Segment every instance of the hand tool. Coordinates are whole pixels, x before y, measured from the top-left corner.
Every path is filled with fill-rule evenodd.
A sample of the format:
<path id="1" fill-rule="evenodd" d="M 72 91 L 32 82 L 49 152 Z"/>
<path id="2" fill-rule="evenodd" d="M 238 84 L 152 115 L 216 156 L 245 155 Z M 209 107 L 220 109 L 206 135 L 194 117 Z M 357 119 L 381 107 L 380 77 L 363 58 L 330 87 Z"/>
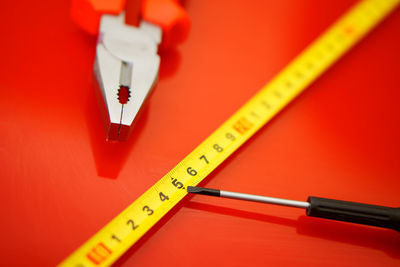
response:
<path id="1" fill-rule="evenodd" d="M 358 3 L 302 52 L 255 95 L 187 156 L 124 210 L 63 261 L 59 266 L 71 266 L 75 265 L 92 266 L 109 266 L 114 262 L 138 240 L 181 200 L 187 195 L 186 186 L 195 186 L 199 183 L 250 138 L 288 104 L 357 43 L 394 10 L 399 6 L 400 0 L 363 0 Z"/>
<path id="2" fill-rule="evenodd" d="M 359 203 L 309 196 L 306 202 L 257 195 L 242 193 L 207 188 L 188 186 L 187 188 L 187 192 L 196 194 L 227 198 L 272 204 L 293 207 L 306 209 L 306 214 L 309 216 L 361 224 L 387 228 L 400 231 L 400 208 L 396 208 L 364 204 Z"/>
<path id="3" fill-rule="evenodd" d="M 122 9 L 125 1 L 121 0 L 115 0 L 105 3 L 100 0 L 74 0 L 72 7 L 72 16 L 76 22 L 89 32 L 95 32 L 95 27 L 99 23 L 99 29 L 94 68 L 95 83 L 96 91 L 107 140 L 114 141 L 126 141 L 145 101 L 156 84 L 160 63 L 158 52 L 159 44 L 164 48 L 172 46 L 185 39 L 189 29 L 189 20 L 187 15 L 177 3 L 177 0 L 149 0 L 143 1 L 127 0 L 125 13 Z M 124 22 L 131 22 L 136 25 L 128 24 Z M 84 13 L 82 10 L 90 9 Z M 112 13 L 117 15 L 105 14 Z"/>

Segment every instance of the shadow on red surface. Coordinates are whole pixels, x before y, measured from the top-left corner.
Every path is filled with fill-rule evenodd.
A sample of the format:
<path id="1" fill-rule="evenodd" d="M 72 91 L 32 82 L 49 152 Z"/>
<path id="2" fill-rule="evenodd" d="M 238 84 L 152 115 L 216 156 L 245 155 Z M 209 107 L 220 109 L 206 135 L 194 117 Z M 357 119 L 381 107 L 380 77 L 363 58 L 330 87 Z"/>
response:
<path id="1" fill-rule="evenodd" d="M 339 222 L 326 220 L 317 218 L 311 218 L 304 215 L 295 220 L 253 212 L 230 208 L 190 201 L 184 205 L 188 208 L 237 217 L 247 219 L 261 221 L 267 223 L 277 224 L 296 228 L 298 234 L 304 235 L 327 240 L 380 250 L 384 252 L 391 257 L 396 258 L 400 258 L 400 252 L 398 249 L 400 246 L 400 236 L 392 230 Z"/>

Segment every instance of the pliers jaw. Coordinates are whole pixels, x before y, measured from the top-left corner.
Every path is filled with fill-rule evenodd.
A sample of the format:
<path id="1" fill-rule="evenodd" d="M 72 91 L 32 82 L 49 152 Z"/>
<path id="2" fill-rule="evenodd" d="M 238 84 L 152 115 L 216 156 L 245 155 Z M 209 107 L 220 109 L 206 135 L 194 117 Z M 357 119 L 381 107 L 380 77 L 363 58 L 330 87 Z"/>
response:
<path id="1" fill-rule="evenodd" d="M 160 61 L 159 55 L 157 54 L 158 46 L 161 40 L 161 29 L 155 25 L 142 21 L 139 27 L 129 26 L 124 23 L 124 13 L 117 16 L 109 15 L 103 15 L 100 24 L 100 31 L 97 44 L 94 68 L 95 81 L 98 92 L 98 97 L 107 140 L 116 141 L 124 141 L 128 139 L 133 124 L 144 102 L 149 95 L 157 80 Z"/>
<path id="2" fill-rule="evenodd" d="M 100 75 L 99 64 L 97 57 L 96 57 L 94 65 L 94 82 L 97 101 L 99 105 L 100 113 L 106 136 L 106 140 L 111 141 L 126 141 L 130 134 L 132 129 L 131 125 L 123 125 L 117 115 L 120 102 L 116 103 L 111 96 L 107 101 L 107 94 L 102 79 Z M 117 106 L 112 109 L 111 105 Z M 122 107 L 119 112 L 121 116 Z M 118 90 L 117 93 L 118 96 Z"/>

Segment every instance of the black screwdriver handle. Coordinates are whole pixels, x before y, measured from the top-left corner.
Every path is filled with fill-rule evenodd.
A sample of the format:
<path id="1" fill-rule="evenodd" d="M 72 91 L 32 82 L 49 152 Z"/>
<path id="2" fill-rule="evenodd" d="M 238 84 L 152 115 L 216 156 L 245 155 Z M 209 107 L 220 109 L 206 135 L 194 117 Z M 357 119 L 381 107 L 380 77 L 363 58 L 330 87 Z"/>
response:
<path id="1" fill-rule="evenodd" d="M 360 203 L 337 200 L 315 197 L 310 196 L 307 200 L 310 204 L 306 212 L 308 216 L 324 218 L 329 219 L 349 222 L 387 228 L 400 231 L 400 208 L 396 208 L 372 205 L 364 204 Z"/>

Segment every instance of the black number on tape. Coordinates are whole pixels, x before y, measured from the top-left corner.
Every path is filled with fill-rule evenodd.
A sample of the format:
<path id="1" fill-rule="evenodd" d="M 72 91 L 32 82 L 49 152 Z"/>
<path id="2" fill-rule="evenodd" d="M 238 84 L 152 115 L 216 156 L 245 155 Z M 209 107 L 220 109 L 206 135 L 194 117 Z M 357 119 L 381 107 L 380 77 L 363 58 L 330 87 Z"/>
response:
<path id="1" fill-rule="evenodd" d="M 213 148 L 218 152 L 222 152 L 223 150 L 223 148 L 217 144 L 214 144 Z"/>
<path id="2" fill-rule="evenodd" d="M 172 182 L 173 185 L 179 189 L 183 188 L 183 184 L 176 179 L 172 178 L 170 179 L 173 179 Z"/>
<path id="3" fill-rule="evenodd" d="M 165 195 L 161 192 L 160 191 L 159 196 L 161 201 L 169 200 L 169 197 L 166 195 Z"/>
<path id="4" fill-rule="evenodd" d="M 200 158 L 200 159 L 204 159 L 207 164 L 209 164 L 209 162 L 205 156 L 206 155 L 202 155 Z"/>
<path id="5" fill-rule="evenodd" d="M 151 215 L 155 212 L 151 209 L 146 205 L 147 206 L 144 206 L 142 210 L 146 212 L 147 212 L 148 215 Z"/>
<path id="6" fill-rule="evenodd" d="M 135 225 L 135 224 L 133 220 L 128 220 L 127 223 L 127 225 L 131 225 L 132 229 L 133 230 L 134 230 L 140 225 Z"/>
<path id="7" fill-rule="evenodd" d="M 192 176 L 195 176 L 197 173 L 197 171 L 190 167 L 188 167 L 187 170 L 188 174 Z"/>
<path id="8" fill-rule="evenodd" d="M 117 236 L 113 234 L 111 238 L 119 242 L 121 242 L 121 241 Z"/>
<path id="9" fill-rule="evenodd" d="M 226 138 L 232 140 L 233 141 L 237 138 L 231 133 L 227 133 L 226 136 Z"/>

